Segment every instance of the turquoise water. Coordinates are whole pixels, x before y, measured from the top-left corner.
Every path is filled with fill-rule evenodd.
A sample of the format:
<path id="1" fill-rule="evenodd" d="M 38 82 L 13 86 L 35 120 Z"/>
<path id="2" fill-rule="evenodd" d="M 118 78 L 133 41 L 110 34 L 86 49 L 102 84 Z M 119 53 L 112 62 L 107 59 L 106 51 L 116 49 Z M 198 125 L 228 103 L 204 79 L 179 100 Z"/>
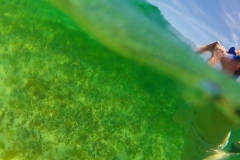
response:
<path id="1" fill-rule="evenodd" d="M 237 95 L 239 88 L 230 78 L 212 69 L 199 59 L 184 42 L 179 40 L 179 35 L 173 34 L 173 29 L 157 8 L 149 5 L 144 1 L 134 1 L 124 0 L 120 2 L 111 2 L 106 0 L 96 1 L 73 1 L 59 2 L 52 0 L 48 2 L 39 0 L 32 1 L 0 0 L 0 85 L 1 89 L 0 100 L 0 159 L 6 160 L 15 159 L 58 159 L 118 159 L 179 159 L 183 140 L 183 129 L 172 121 L 172 113 L 190 98 L 197 102 L 211 103 L 206 94 L 199 86 L 202 81 L 213 80 L 217 83 L 230 82 L 222 87 L 225 96 L 235 104 L 240 104 Z"/>

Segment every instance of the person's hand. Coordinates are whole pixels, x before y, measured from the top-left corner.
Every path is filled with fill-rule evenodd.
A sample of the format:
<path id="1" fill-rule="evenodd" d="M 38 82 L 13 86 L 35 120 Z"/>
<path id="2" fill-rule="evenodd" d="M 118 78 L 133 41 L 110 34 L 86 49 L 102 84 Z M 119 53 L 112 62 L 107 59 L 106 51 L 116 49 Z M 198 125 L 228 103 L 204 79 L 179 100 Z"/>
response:
<path id="1" fill-rule="evenodd" d="M 217 45 L 216 45 L 213 51 L 213 53 L 215 57 L 215 59 L 216 57 L 218 61 L 219 60 L 223 57 L 226 52 L 226 51 L 225 47 L 219 44 Z M 240 52 L 239 53 L 240 55 Z"/>
<path id="2" fill-rule="evenodd" d="M 216 65 L 222 58 L 224 55 L 225 53 L 226 55 L 226 51 L 224 46 L 220 45 L 220 43 L 217 43 L 212 52 L 212 55 L 208 62 L 208 64 L 210 64 L 212 66 Z"/>
<path id="3" fill-rule="evenodd" d="M 240 49 L 236 49 L 235 52 L 237 56 L 240 56 Z"/>

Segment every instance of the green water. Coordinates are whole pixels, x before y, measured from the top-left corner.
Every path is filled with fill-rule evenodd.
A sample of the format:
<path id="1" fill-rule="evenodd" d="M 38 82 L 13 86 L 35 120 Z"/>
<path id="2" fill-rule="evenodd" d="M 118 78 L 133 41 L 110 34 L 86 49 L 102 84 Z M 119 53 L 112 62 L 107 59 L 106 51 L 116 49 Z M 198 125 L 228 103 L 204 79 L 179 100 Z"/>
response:
<path id="1" fill-rule="evenodd" d="M 48 2 L 39 0 L 32 1 L 24 0 L 0 0 L 0 96 L 0 159 L 6 160 L 15 159 L 19 160 L 32 159 L 66 160 L 89 159 L 114 159 L 118 160 L 129 159 L 155 159 L 159 160 L 170 159 L 179 159 L 183 140 L 183 129 L 172 121 L 172 113 L 186 101 L 186 97 L 200 97 L 202 92 L 198 87 L 199 82 L 205 79 L 213 79 L 217 77 L 217 84 L 228 79 L 229 83 L 223 89 L 223 93 L 229 93 L 230 89 L 232 94 L 225 94 L 235 103 L 240 104 L 235 94 L 239 92 L 233 80 L 213 70 L 206 65 L 182 42 L 168 29 L 170 25 L 156 9 L 155 7 L 149 6 L 144 2 L 138 1 L 107 2 L 87 1 L 78 2 L 74 7 L 69 4 L 54 3 L 60 10 L 52 6 Z M 187 59 L 180 57 L 176 59 L 170 49 L 186 55 Z M 129 13 L 127 17 L 120 14 L 120 10 Z M 135 23 L 132 19 L 142 19 Z M 110 8 L 118 5 L 119 9 Z M 109 17 L 114 16 L 111 23 Z M 77 16 L 75 11 L 80 11 Z M 204 99 L 208 104 L 208 99 Z"/>

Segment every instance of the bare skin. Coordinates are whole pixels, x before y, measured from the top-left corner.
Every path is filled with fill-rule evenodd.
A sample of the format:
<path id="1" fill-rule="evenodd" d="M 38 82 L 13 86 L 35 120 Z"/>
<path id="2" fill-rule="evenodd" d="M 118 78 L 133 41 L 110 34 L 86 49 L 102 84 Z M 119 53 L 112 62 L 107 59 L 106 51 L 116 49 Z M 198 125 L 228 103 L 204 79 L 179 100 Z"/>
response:
<path id="1" fill-rule="evenodd" d="M 238 119 L 237 121 L 231 118 L 224 113 L 223 109 L 226 109 L 234 114 L 235 114 L 234 106 L 226 99 L 223 97 L 219 97 L 215 99 L 213 97 L 211 105 L 206 104 L 208 103 L 196 104 L 192 103 L 189 110 L 185 110 L 181 109 L 177 110 L 173 115 L 173 120 L 178 123 L 184 125 L 187 123 L 192 122 L 197 132 L 203 140 L 211 144 L 215 145 L 219 145 L 228 141 L 229 135 L 232 130 L 240 129 L 240 122 Z M 201 53 L 206 52 L 211 52 L 212 54 L 209 60 L 208 59 L 208 64 L 212 66 L 216 65 L 220 60 L 223 70 L 232 75 L 240 66 L 238 61 L 224 57 L 227 54 L 225 48 L 221 46 L 219 42 L 214 42 L 214 43 L 207 45 L 198 48 L 197 52 Z M 187 159 L 187 157 L 189 150 L 186 150 L 186 148 L 183 148 L 182 155 L 183 160 Z M 221 154 L 226 152 L 218 152 Z"/>
<path id="2" fill-rule="evenodd" d="M 194 107 L 191 112 L 193 112 L 192 116 L 193 114 L 192 120 L 195 127 L 197 131 L 206 142 L 216 145 L 220 144 L 226 141 L 228 137 L 228 134 L 233 130 L 240 129 L 240 123 L 238 120 L 237 122 L 231 119 L 225 114 L 216 107 L 212 106 L 204 106 L 202 107 Z M 187 113 L 183 113 L 180 108 L 179 110 L 178 110 L 174 113 L 173 118 L 175 122 L 182 124 L 186 123 L 184 118 L 182 117 Z M 220 100 L 220 101 L 216 103 L 221 103 L 222 106 L 224 102 L 230 109 L 231 109 L 225 100 Z"/>
<path id="3" fill-rule="evenodd" d="M 227 116 L 217 107 L 215 106 L 219 105 L 224 106 L 233 111 L 233 108 L 229 102 L 223 98 L 221 98 L 213 102 L 213 106 L 206 105 L 204 106 L 192 107 L 190 111 L 192 116 L 190 118 L 192 119 L 187 119 L 183 116 L 190 113 L 185 112 L 187 111 L 182 111 L 182 109 L 177 110 L 173 115 L 173 120 L 178 123 L 184 126 L 184 124 L 189 123 L 191 120 L 196 130 L 203 140 L 211 144 L 215 145 L 219 145 L 227 141 L 229 137 L 230 132 L 233 130 L 240 129 L 240 123 L 239 121 L 235 121 Z M 189 159 L 184 156 L 188 155 L 189 150 L 184 149 L 183 148 L 181 160 Z"/>
<path id="4" fill-rule="evenodd" d="M 233 130 L 240 129 L 240 123 L 235 121 L 230 118 L 216 107 L 212 106 L 213 107 L 207 106 L 205 107 L 198 107 L 194 109 L 195 114 L 194 114 L 193 118 L 193 122 L 195 126 L 197 131 L 202 137 L 206 142 L 217 145 L 222 143 L 226 141 L 230 132 Z M 223 99 L 218 102 L 218 103 L 222 103 L 222 105 L 227 106 L 229 107 L 230 103 L 228 103 L 224 100 Z"/>
<path id="5" fill-rule="evenodd" d="M 224 47 L 219 44 L 221 43 L 217 42 L 214 42 L 214 43 L 207 45 L 202 46 L 197 49 L 196 51 L 200 53 L 198 54 L 201 54 L 205 52 L 211 52 L 212 54 L 209 60 L 208 59 L 208 64 L 212 66 L 216 65 L 220 60 L 222 66 L 222 70 L 230 75 L 233 75 L 235 71 L 239 69 L 240 67 L 240 62 L 236 60 L 227 58 L 223 56 L 226 54 L 226 51 Z M 235 52 L 239 55 L 240 55 L 240 51 L 238 48 Z"/>
<path id="6" fill-rule="evenodd" d="M 201 54 L 205 52 L 210 52 L 212 53 L 210 59 L 208 60 L 208 64 L 212 66 L 216 65 L 223 57 L 225 52 L 226 52 L 225 48 L 222 46 L 221 46 L 219 42 L 214 42 L 214 43 L 206 45 L 199 47 L 196 51 L 200 53 Z"/>
<path id="7" fill-rule="evenodd" d="M 224 58 L 223 57 L 220 61 L 222 65 L 222 70 L 231 75 L 233 75 L 235 71 L 239 69 L 240 67 L 240 62 L 235 60 Z"/>

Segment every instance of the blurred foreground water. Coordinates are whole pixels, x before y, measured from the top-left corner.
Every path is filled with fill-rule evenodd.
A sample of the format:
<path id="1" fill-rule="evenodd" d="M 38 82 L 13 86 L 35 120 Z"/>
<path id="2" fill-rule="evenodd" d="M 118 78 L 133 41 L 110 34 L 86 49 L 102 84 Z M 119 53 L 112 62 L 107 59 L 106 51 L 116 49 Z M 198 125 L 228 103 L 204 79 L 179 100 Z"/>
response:
<path id="1" fill-rule="evenodd" d="M 212 103 L 207 99 L 201 99 L 205 93 L 199 87 L 200 82 L 206 80 L 213 80 L 219 84 L 228 80 L 230 82 L 223 87 L 223 92 L 233 103 L 240 104 L 237 95 L 239 88 L 230 78 L 212 69 L 199 59 L 185 43 L 181 41 L 175 31 L 156 8 L 144 1 L 126 0 L 119 2 L 103 1 L 51 1 L 59 10 L 45 1 L 37 0 L 33 1 L 23 0 L 0 0 L 0 88 L 0 158 L 5 160 L 16 159 L 57 159 L 120 159 L 179 159 L 180 152 L 183 142 L 183 132 L 181 127 L 172 121 L 172 113 L 183 104 L 189 97 L 205 103 Z M 186 55 L 181 57 L 175 55 Z"/>

